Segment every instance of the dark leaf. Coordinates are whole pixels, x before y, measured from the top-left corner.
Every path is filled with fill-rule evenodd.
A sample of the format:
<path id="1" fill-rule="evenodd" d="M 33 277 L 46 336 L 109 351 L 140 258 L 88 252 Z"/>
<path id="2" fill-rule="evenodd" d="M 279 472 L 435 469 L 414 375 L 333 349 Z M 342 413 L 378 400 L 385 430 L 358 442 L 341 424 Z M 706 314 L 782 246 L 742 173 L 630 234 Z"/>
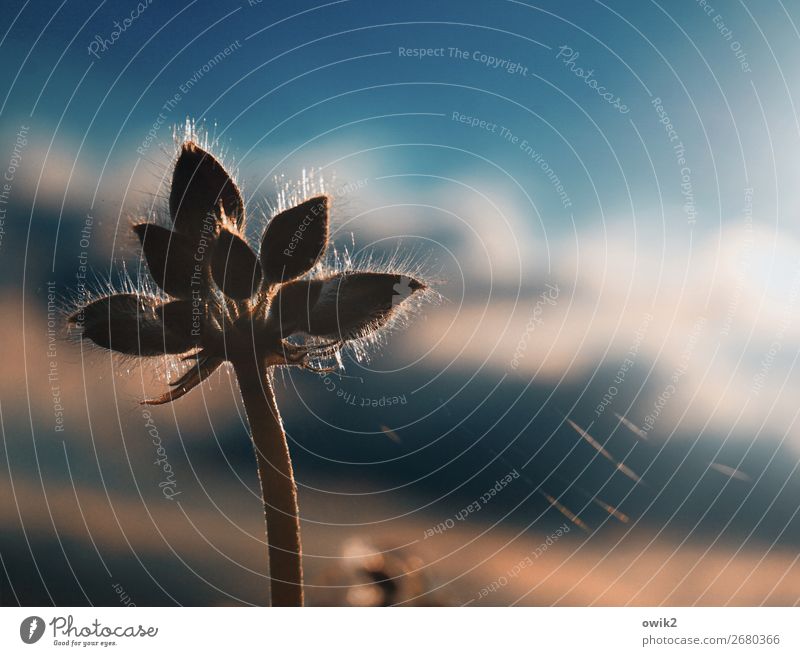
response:
<path id="1" fill-rule="evenodd" d="M 165 327 L 165 334 L 169 336 L 169 344 L 174 344 L 177 348 L 188 340 L 192 347 L 198 344 L 203 334 L 206 314 L 206 305 L 199 297 L 191 300 L 178 300 L 161 305 L 158 311 Z M 188 349 L 181 349 L 175 352 L 183 352 Z"/>
<path id="2" fill-rule="evenodd" d="M 262 274 L 258 259 L 250 247 L 242 238 L 226 229 L 222 229 L 215 245 L 211 265 L 212 275 L 216 283 L 227 297 L 238 299 L 248 298 L 256 292 L 261 282 Z"/>
<path id="3" fill-rule="evenodd" d="M 273 325 L 280 338 L 284 338 L 296 332 L 309 332 L 309 319 L 312 307 L 316 304 L 323 286 L 323 281 L 297 281 L 283 285 L 273 300 L 270 310 Z"/>
<path id="4" fill-rule="evenodd" d="M 189 299 L 195 294 L 203 294 L 207 285 L 207 281 L 204 269 L 208 248 L 203 245 L 197 244 L 184 235 L 169 230 L 158 225 L 145 223 L 134 226 L 133 230 L 139 238 L 142 245 L 142 250 L 152 277 L 158 286 L 169 294 L 178 298 Z"/>
<path id="5" fill-rule="evenodd" d="M 187 314 L 186 307 L 177 308 L 175 304 L 189 304 L 189 301 L 176 301 L 164 306 L 156 299 L 130 294 L 116 294 L 93 302 L 70 317 L 70 321 L 80 326 L 84 337 L 89 339 L 99 346 L 130 355 L 153 356 L 168 353 L 183 353 L 195 347 L 197 340 L 190 332 L 183 329 Z M 175 320 L 176 315 L 183 318 L 179 321 Z"/>
<path id="6" fill-rule="evenodd" d="M 244 203 L 238 188 L 220 163 L 210 154 L 191 141 L 184 143 L 174 169 L 169 201 L 170 213 L 175 225 L 175 229 L 196 239 L 200 239 L 205 232 L 207 239 L 213 236 L 219 217 L 218 207 L 221 201 L 225 213 L 236 225 L 241 226 L 244 218 Z"/>
<path id="7" fill-rule="evenodd" d="M 302 281 L 284 286 L 273 303 L 273 311 L 285 336 L 291 332 L 301 332 L 334 340 L 345 340 L 362 336 L 386 323 L 399 306 L 417 292 L 424 289 L 424 285 L 415 279 L 403 275 L 376 273 L 344 273 L 319 281 Z"/>
<path id="8" fill-rule="evenodd" d="M 316 263 L 324 252 L 328 237 L 328 199 L 323 195 L 304 202 L 275 216 L 270 222 L 262 240 L 260 258 L 265 280 L 271 284 L 293 280 L 309 271 Z"/>

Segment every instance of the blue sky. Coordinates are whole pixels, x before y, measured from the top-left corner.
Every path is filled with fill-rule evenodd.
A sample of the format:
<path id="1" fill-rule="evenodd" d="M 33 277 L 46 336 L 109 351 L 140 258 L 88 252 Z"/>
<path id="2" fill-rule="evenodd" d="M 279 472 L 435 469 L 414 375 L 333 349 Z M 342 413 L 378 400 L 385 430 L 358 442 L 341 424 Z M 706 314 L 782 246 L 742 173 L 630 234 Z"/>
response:
<path id="1" fill-rule="evenodd" d="M 512 177 L 534 201 L 547 228 L 557 231 L 571 220 L 536 164 L 495 133 L 472 129 L 449 118 L 454 110 L 503 127 L 531 144 L 563 182 L 573 203 L 575 222 L 590 223 L 618 216 L 631 220 L 635 212 L 681 209 L 680 170 L 650 100 L 658 96 L 685 147 L 699 229 L 713 231 L 740 211 L 744 186 L 760 187 L 755 202 L 772 216 L 778 208 L 774 185 L 782 187 L 781 212 L 796 208 L 791 182 L 798 168 L 789 159 L 798 139 L 791 94 L 797 91 L 797 75 L 777 65 L 795 55 L 793 17 L 778 6 L 729 4 L 708 16 L 697 3 L 594 3 L 440 2 L 292 4 L 291 11 L 266 4 L 195 2 L 183 9 L 155 1 L 95 57 L 88 50 L 94 39 L 112 40 L 114 24 L 138 12 L 134 3 L 81 4 L 63 4 L 57 12 L 23 10 L 6 38 L 3 88 L 9 90 L 3 117 L 9 126 L 31 120 L 37 127 L 33 139 L 78 152 L 80 166 L 100 172 L 105 161 L 128 172 L 151 125 L 159 123 L 157 142 L 169 142 L 170 127 L 189 116 L 214 126 L 249 178 L 260 174 L 251 164 L 271 165 L 300 145 L 294 166 L 318 166 L 316 152 L 401 143 L 431 143 L 439 148 L 397 148 L 375 156 L 387 173 L 433 167 L 458 177 L 477 170 L 488 179 Z M 631 108 L 623 116 L 555 56 L 563 45 L 580 55 L 574 62 Z M 179 89 L 224 48 L 237 43 L 234 52 L 214 65 L 186 94 Z M 485 65 L 475 53 L 519 63 L 527 72 L 514 74 Z M 420 59 L 398 56 L 398 48 L 442 48 L 444 55 Z M 461 148 L 500 165 L 503 172 L 480 166 L 473 156 L 445 149 Z M 163 105 L 178 92 L 181 99 L 159 120 Z M 465 60 L 451 55 L 450 47 L 471 53 Z M 520 194 L 512 201 L 525 209 L 529 201 Z M 780 170 L 777 179 L 772 170 L 773 154 Z M 740 43 L 738 59 L 730 44 Z"/>
<path id="2" fill-rule="evenodd" d="M 152 208 L 173 152 L 172 132 L 189 118 L 215 137 L 227 163 L 234 165 L 252 209 L 274 199 L 276 175 L 297 180 L 305 169 L 319 169 L 331 188 L 345 189 L 335 214 L 343 241 L 356 231 L 361 246 L 384 245 L 405 236 L 430 257 L 448 283 L 446 294 L 479 308 L 488 285 L 496 299 L 526 303 L 527 293 L 554 279 L 571 290 L 568 322 L 591 327 L 591 347 L 574 374 L 624 348 L 629 336 L 619 326 L 635 326 L 648 306 L 661 308 L 676 358 L 698 312 L 718 319 L 722 327 L 735 299 L 739 337 L 725 341 L 714 331 L 708 340 L 729 350 L 731 359 L 757 365 L 770 338 L 776 316 L 783 316 L 793 277 L 800 125 L 795 113 L 797 36 L 800 14 L 781 3 L 673 3 L 369 2 L 293 3 L 291 9 L 268 3 L 191 3 L 182 8 L 155 0 L 152 4 L 104 3 L 19 4 L 9 12 L 10 27 L 3 37 L 3 152 L 13 152 L 19 127 L 29 126 L 13 198 L 26 210 L 35 194 L 37 206 L 69 222 L 91 212 L 105 227 L 95 241 L 101 271 L 130 256 L 124 238 L 128 219 Z M 72 246 L 60 230 L 52 262 L 72 257 Z M 514 342 L 519 330 L 503 322 L 486 328 Z M 653 347 L 666 372 L 673 366 L 660 347 Z M 610 333 L 588 318 L 608 316 Z M 746 301 L 766 311 L 746 312 Z M 681 316 L 683 329 L 668 329 Z"/>
<path id="3" fill-rule="evenodd" d="M 747 537 L 731 547 L 796 539 L 800 330 L 800 7 L 788 2 L 9 2 L 0 32 L 0 310 L 23 327 L 0 343 L 6 455 L 20 490 L 34 489 L 24 514 L 46 524 L 38 491 L 62 502 L 72 488 L 131 506 L 160 497 L 137 403 L 177 372 L 174 364 L 135 367 L 58 342 L 66 432 L 55 432 L 45 336 L 49 280 L 68 298 L 85 260 L 101 280 L 140 258 L 130 222 L 162 210 L 175 149 L 188 118 L 238 174 L 252 220 L 248 236 L 255 240 L 283 182 L 293 186 L 305 174 L 331 193 L 337 246 L 363 252 L 410 254 L 436 280 L 445 300 L 426 308 L 408 329 L 391 334 L 370 362 L 350 362 L 334 388 L 361 399 L 408 397 L 405 403 L 355 412 L 324 381 L 307 372 L 282 375 L 277 389 L 310 521 L 335 527 L 393 521 L 414 514 L 427 527 L 465 506 L 513 466 L 527 473 L 520 501 L 542 484 L 556 496 L 552 473 L 560 471 L 567 506 L 588 503 L 573 483 L 659 530 L 660 540 L 708 528 L 716 541 L 731 526 Z M 209 492 L 238 511 L 251 499 L 253 466 L 232 378 L 223 373 L 157 418 L 186 490 L 185 506 L 197 517 L 219 519 L 215 536 L 230 536 L 228 517 L 209 504 Z M 632 494 L 625 479 L 563 420 L 568 416 L 638 472 L 649 486 Z M 678 572 L 668 559 L 686 554 L 669 542 L 653 553 L 652 571 Z M 529 528 L 551 508 L 525 502 L 513 520 Z M 353 494 L 379 503 L 361 519 L 350 518 Z M 339 555 L 344 532 L 318 541 Z M 77 520 L 70 525 L 78 549 L 89 552 Z M 771 602 L 770 593 L 748 592 L 749 603 Z M 340 526 L 328 516 L 331 503 L 345 515 Z M 745 471 L 746 479 L 720 477 L 729 468 Z M 647 445 L 629 429 L 647 426 Z M 123 540 L 112 541 L 130 568 Z"/>
<path id="4" fill-rule="evenodd" d="M 657 311 L 659 328 L 647 357 L 664 377 L 674 369 L 699 315 L 710 320 L 696 379 L 698 388 L 716 390 L 699 406 L 697 421 L 719 405 L 719 394 L 738 376 L 742 383 L 739 397 L 726 393 L 734 408 L 752 396 L 753 383 L 777 332 L 784 356 L 770 368 L 775 393 L 786 392 L 785 411 L 774 418 L 776 429 L 787 421 L 795 388 L 791 355 L 800 344 L 793 322 L 795 263 L 799 124 L 796 113 L 798 36 L 798 11 L 779 3 L 675 3 L 369 2 L 293 3 L 291 9 L 268 3 L 191 3 L 181 8 L 157 0 L 152 3 L 22 3 L 11 9 L 4 40 L 2 152 L 13 152 L 20 127 L 28 127 L 12 199 L 22 211 L 34 206 L 63 226 L 53 244 L 52 264 L 75 259 L 70 226 L 78 230 L 85 214 L 96 216 L 95 265 L 103 274 L 130 257 L 127 222 L 158 205 L 174 148 L 172 135 L 189 117 L 214 138 L 227 163 L 235 167 L 254 216 L 274 199 L 277 176 L 293 181 L 315 168 L 338 194 L 334 214 L 340 242 L 356 233 L 356 249 L 405 242 L 423 253 L 446 282 L 443 291 L 451 302 L 425 325 L 460 326 L 436 342 L 447 365 L 453 357 L 502 370 L 526 323 L 525 316 L 542 285 L 556 282 L 569 293 L 558 322 L 529 362 L 531 375 L 580 378 L 625 351 L 644 312 Z M 716 385 L 699 384 L 712 369 Z M 763 420 L 761 408 L 750 418 L 754 426 Z"/>

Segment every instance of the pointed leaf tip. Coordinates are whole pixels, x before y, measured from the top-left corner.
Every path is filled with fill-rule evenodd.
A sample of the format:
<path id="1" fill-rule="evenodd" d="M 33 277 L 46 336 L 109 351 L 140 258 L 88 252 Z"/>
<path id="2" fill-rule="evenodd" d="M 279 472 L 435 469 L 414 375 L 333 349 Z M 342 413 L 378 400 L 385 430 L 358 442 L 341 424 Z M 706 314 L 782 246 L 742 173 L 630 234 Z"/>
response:
<path id="1" fill-rule="evenodd" d="M 266 282 L 273 284 L 293 280 L 307 273 L 323 255 L 328 240 L 329 224 L 328 197 L 318 196 L 276 215 L 270 222 L 262 239 L 260 259 Z"/>
<path id="2" fill-rule="evenodd" d="M 240 191 L 228 173 L 217 159 L 193 142 L 187 141 L 182 147 L 174 168 L 169 200 L 170 213 L 177 231 L 199 239 L 203 232 L 215 232 L 208 224 L 219 221 L 218 207 L 221 202 L 226 214 L 237 226 L 241 226 L 244 219 L 244 204 Z"/>
<path id="3" fill-rule="evenodd" d="M 273 317 L 283 336 L 298 332 L 334 340 L 347 340 L 364 336 L 386 324 L 402 304 L 427 286 L 423 283 L 406 275 L 364 272 L 339 274 L 323 280 L 301 281 L 288 284 L 282 287 L 273 304 Z"/>

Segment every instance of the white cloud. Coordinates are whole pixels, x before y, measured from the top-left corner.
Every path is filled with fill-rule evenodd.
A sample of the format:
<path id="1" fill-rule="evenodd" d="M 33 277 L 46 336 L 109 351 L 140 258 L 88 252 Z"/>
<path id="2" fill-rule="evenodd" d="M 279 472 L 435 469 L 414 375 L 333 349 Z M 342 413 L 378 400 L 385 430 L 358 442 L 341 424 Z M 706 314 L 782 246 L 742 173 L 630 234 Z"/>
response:
<path id="1" fill-rule="evenodd" d="M 683 415 L 681 429 L 698 430 L 709 420 L 709 427 L 751 437 L 760 426 L 780 436 L 790 427 L 800 395 L 800 378 L 794 361 L 800 346 L 800 243 L 797 239 L 738 223 L 720 233 L 694 241 L 658 238 L 655 230 L 640 229 L 635 233 L 620 222 L 606 227 L 605 236 L 592 227 L 549 243 L 555 264 L 552 277 L 533 279 L 516 302 L 514 286 L 501 295 L 483 290 L 463 305 L 449 304 L 429 310 L 429 319 L 403 337 L 412 353 L 422 343 L 436 343 L 427 365 L 438 368 L 455 363 L 464 370 L 482 367 L 537 378 L 542 384 L 555 384 L 561 379 L 584 380 L 603 362 L 615 371 L 637 341 L 637 332 L 645 334 L 635 361 L 646 370 L 655 362 L 655 373 L 631 415 L 643 420 L 677 371 L 676 389 L 658 417 L 658 431 L 667 434 Z M 556 303 L 542 303 L 539 299 L 547 281 L 559 287 Z M 596 399 L 585 400 L 593 408 Z"/>

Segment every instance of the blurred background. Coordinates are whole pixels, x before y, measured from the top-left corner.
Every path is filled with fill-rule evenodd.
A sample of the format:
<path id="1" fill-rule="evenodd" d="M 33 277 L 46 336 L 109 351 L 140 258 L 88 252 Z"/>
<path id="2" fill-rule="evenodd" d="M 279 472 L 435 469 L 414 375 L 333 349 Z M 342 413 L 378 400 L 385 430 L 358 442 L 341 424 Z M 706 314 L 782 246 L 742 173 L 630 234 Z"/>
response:
<path id="1" fill-rule="evenodd" d="M 389 334 L 367 363 L 347 360 L 342 374 L 279 373 L 278 392 L 299 484 L 308 603 L 337 605 L 794 605 L 800 596 L 800 429 L 798 419 L 800 332 L 800 157 L 799 8 L 791 3 L 424 1 L 245 2 L 64 2 L 8 2 L 0 40 L 0 310 L 6 321 L 0 341 L 0 595 L 4 605 L 248 605 L 268 602 L 263 520 L 253 453 L 234 380 L 227 369 L 175 405 L 143 410 L 138 400 L 162 392 L 175 364 L 121 360 L 66 338 L 62 312 L 71 302 L 141 270 L 130 223 L 163 211 L 171 162 L 189 120 L 238 175 L 256 239 L 281 190 L 320 176 L 333 199 L 334 242 L 359 258 L 404 257 L 438 283 L 443 302 L 427 306 L 408 328 Z"/>

